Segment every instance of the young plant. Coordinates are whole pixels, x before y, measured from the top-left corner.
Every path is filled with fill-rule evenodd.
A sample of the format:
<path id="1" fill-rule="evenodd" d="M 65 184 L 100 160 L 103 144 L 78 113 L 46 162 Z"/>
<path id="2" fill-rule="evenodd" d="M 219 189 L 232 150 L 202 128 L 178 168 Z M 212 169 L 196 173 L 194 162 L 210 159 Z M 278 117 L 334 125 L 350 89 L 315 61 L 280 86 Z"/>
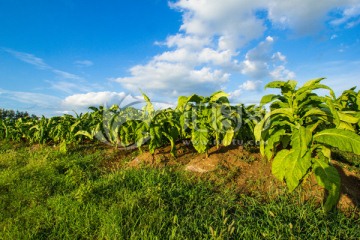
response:
<path id="1" fill-rule="evenodd" d="M 336 98 L 333 99 L 333 103 L 339 115 L 338 128 L 341 128 L 356 132 L 360 135 L 360 91 L 356 92 L 355 89 L 357 87 L 353 87 L 348 90 L 346 90 L 342 93 L 340 97 Z"/>
<path id="2" fill-rule="evenodd" d="M 219 148 L 221 142 L 225 146 L 230 145 L 237 129 L 239 121 L 240 115 L 238 111 L 230 106 L 227 93 L 220 91 L 214 93 L 209 97 L 203 97 L 195 94 L 189 97 L 183 96 L 179 97 L 176 111 L 180 113 L 180 122 L 182 129 L 181 133 L 183 138 L 191 138 L 191 141 L 195 149 L 200 153 L 204 153 L 208 156 L 208 149 L 213 139 Z"/>

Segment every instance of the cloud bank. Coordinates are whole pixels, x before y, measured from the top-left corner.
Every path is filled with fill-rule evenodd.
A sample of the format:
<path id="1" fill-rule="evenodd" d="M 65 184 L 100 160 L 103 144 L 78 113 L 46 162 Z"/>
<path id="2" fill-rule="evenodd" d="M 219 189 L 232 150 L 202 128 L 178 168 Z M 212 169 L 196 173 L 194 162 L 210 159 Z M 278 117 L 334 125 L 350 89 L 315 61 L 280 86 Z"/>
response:
<path id="1" fill-rule="evenodd" d="M 128 76 L 115 78 L 116 82 L 120 83 L 122 87 L 133 92 L 140 88 L 144 91 L 167 96 L 195 93 L 209 93 L 216 90 L 225 89 L 229 82 L 240 87 L 233 92 L 241 92 L 247 88 L 261 88 L 262 82 L 274 79 L 290 79 L 296 76 L 295 72 L 286 67 L 286 57 L 282 52 L 273 50 L 273 46 L 277 36 L 265 35 L 270 28 L 288 32 L 297 36 L 305 36 L 317 34 L 329 24 L 333 26 L 347 25 L 345 27 L 353 27 L 359 23 L 360 7 L 360 2 L 352 0 L 339 1 L 335 0 L 320 1 L 300 0 L 289 1 L 239 0 L 180 0 L 168 3 L 171 8 L 182 13 L 182 23 L 177 34 L 168 36 L 164 42 L 156 42 L 156 44 L 167 48 L 167 50 L 155 56 L 147 63 L 143 65 L 136 65 L 131 68 Z M 249 45 L 253 45 L 254 41 L 261 41 L 248 51 Z"/>

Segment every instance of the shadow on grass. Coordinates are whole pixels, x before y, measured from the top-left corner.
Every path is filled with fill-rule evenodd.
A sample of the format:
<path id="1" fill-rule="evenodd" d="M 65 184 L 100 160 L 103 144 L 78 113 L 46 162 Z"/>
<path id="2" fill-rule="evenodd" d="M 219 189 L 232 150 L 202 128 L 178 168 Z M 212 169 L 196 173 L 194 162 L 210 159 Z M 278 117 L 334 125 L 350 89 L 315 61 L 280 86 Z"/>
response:
<path id="1" fill-rule="evenodd" d="M 349 197 L 354 205 L 355 206 L 359 208 L 360 206 L 360 178 L 350 174 L 346 174 L 342 167 L 336 164 L 334 164 L 334 166 L 338 171 L 341 178 L 341 194 L 346 196 Z"/>

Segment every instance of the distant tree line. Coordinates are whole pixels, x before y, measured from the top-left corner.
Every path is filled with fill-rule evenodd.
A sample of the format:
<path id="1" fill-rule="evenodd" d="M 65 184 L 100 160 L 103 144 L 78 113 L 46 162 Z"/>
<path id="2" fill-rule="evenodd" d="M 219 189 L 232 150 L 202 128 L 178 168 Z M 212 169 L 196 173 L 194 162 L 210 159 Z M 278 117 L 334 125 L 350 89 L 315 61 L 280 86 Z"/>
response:
<path id="1" fill-rule="evenodd" d="M 31 115 L 27 112 L 26 111 L 24 112 L 16 110 L 17 111 L 12 110 L 2 109 L 0 109 L 0 119 L 2 119 L 3 120 L 8 118 L 13 120 L 17 120 L 17 119 L 26 117 L 33 118 L 39 118 L 36 115 L 32 114 Z"/>

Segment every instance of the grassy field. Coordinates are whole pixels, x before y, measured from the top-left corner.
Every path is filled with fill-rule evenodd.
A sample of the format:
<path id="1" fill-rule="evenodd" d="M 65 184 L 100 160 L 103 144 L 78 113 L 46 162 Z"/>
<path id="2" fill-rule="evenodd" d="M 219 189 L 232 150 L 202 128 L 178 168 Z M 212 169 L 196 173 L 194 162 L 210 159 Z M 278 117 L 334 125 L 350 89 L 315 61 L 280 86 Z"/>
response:
<path id="1" fill-rule="evenodd" d="M 133 155 L 119 159 L 119 154 L 106 148 L 95 147 L 79 148 L 65 154 L 47 146 L 27 146 L 5 142 L 0 142 L 0 239 L 360 239 L 360 220 L 354 215 L 345 216 L 342 212 L 333 212 L 326 215 L 314 202 L 299 203 L 298 193 L 286 194 L 269 201 L 264 201 L 262 197 L 251 196 L 240 193 L 228 187 L 220 187 L 187 173 L 170 168 L 153 168 L 145 167 L 138 169 L 126 167 L 126 163 Z M 115 171 L 108 167 L 115 159 L 122 166 Z"/>

